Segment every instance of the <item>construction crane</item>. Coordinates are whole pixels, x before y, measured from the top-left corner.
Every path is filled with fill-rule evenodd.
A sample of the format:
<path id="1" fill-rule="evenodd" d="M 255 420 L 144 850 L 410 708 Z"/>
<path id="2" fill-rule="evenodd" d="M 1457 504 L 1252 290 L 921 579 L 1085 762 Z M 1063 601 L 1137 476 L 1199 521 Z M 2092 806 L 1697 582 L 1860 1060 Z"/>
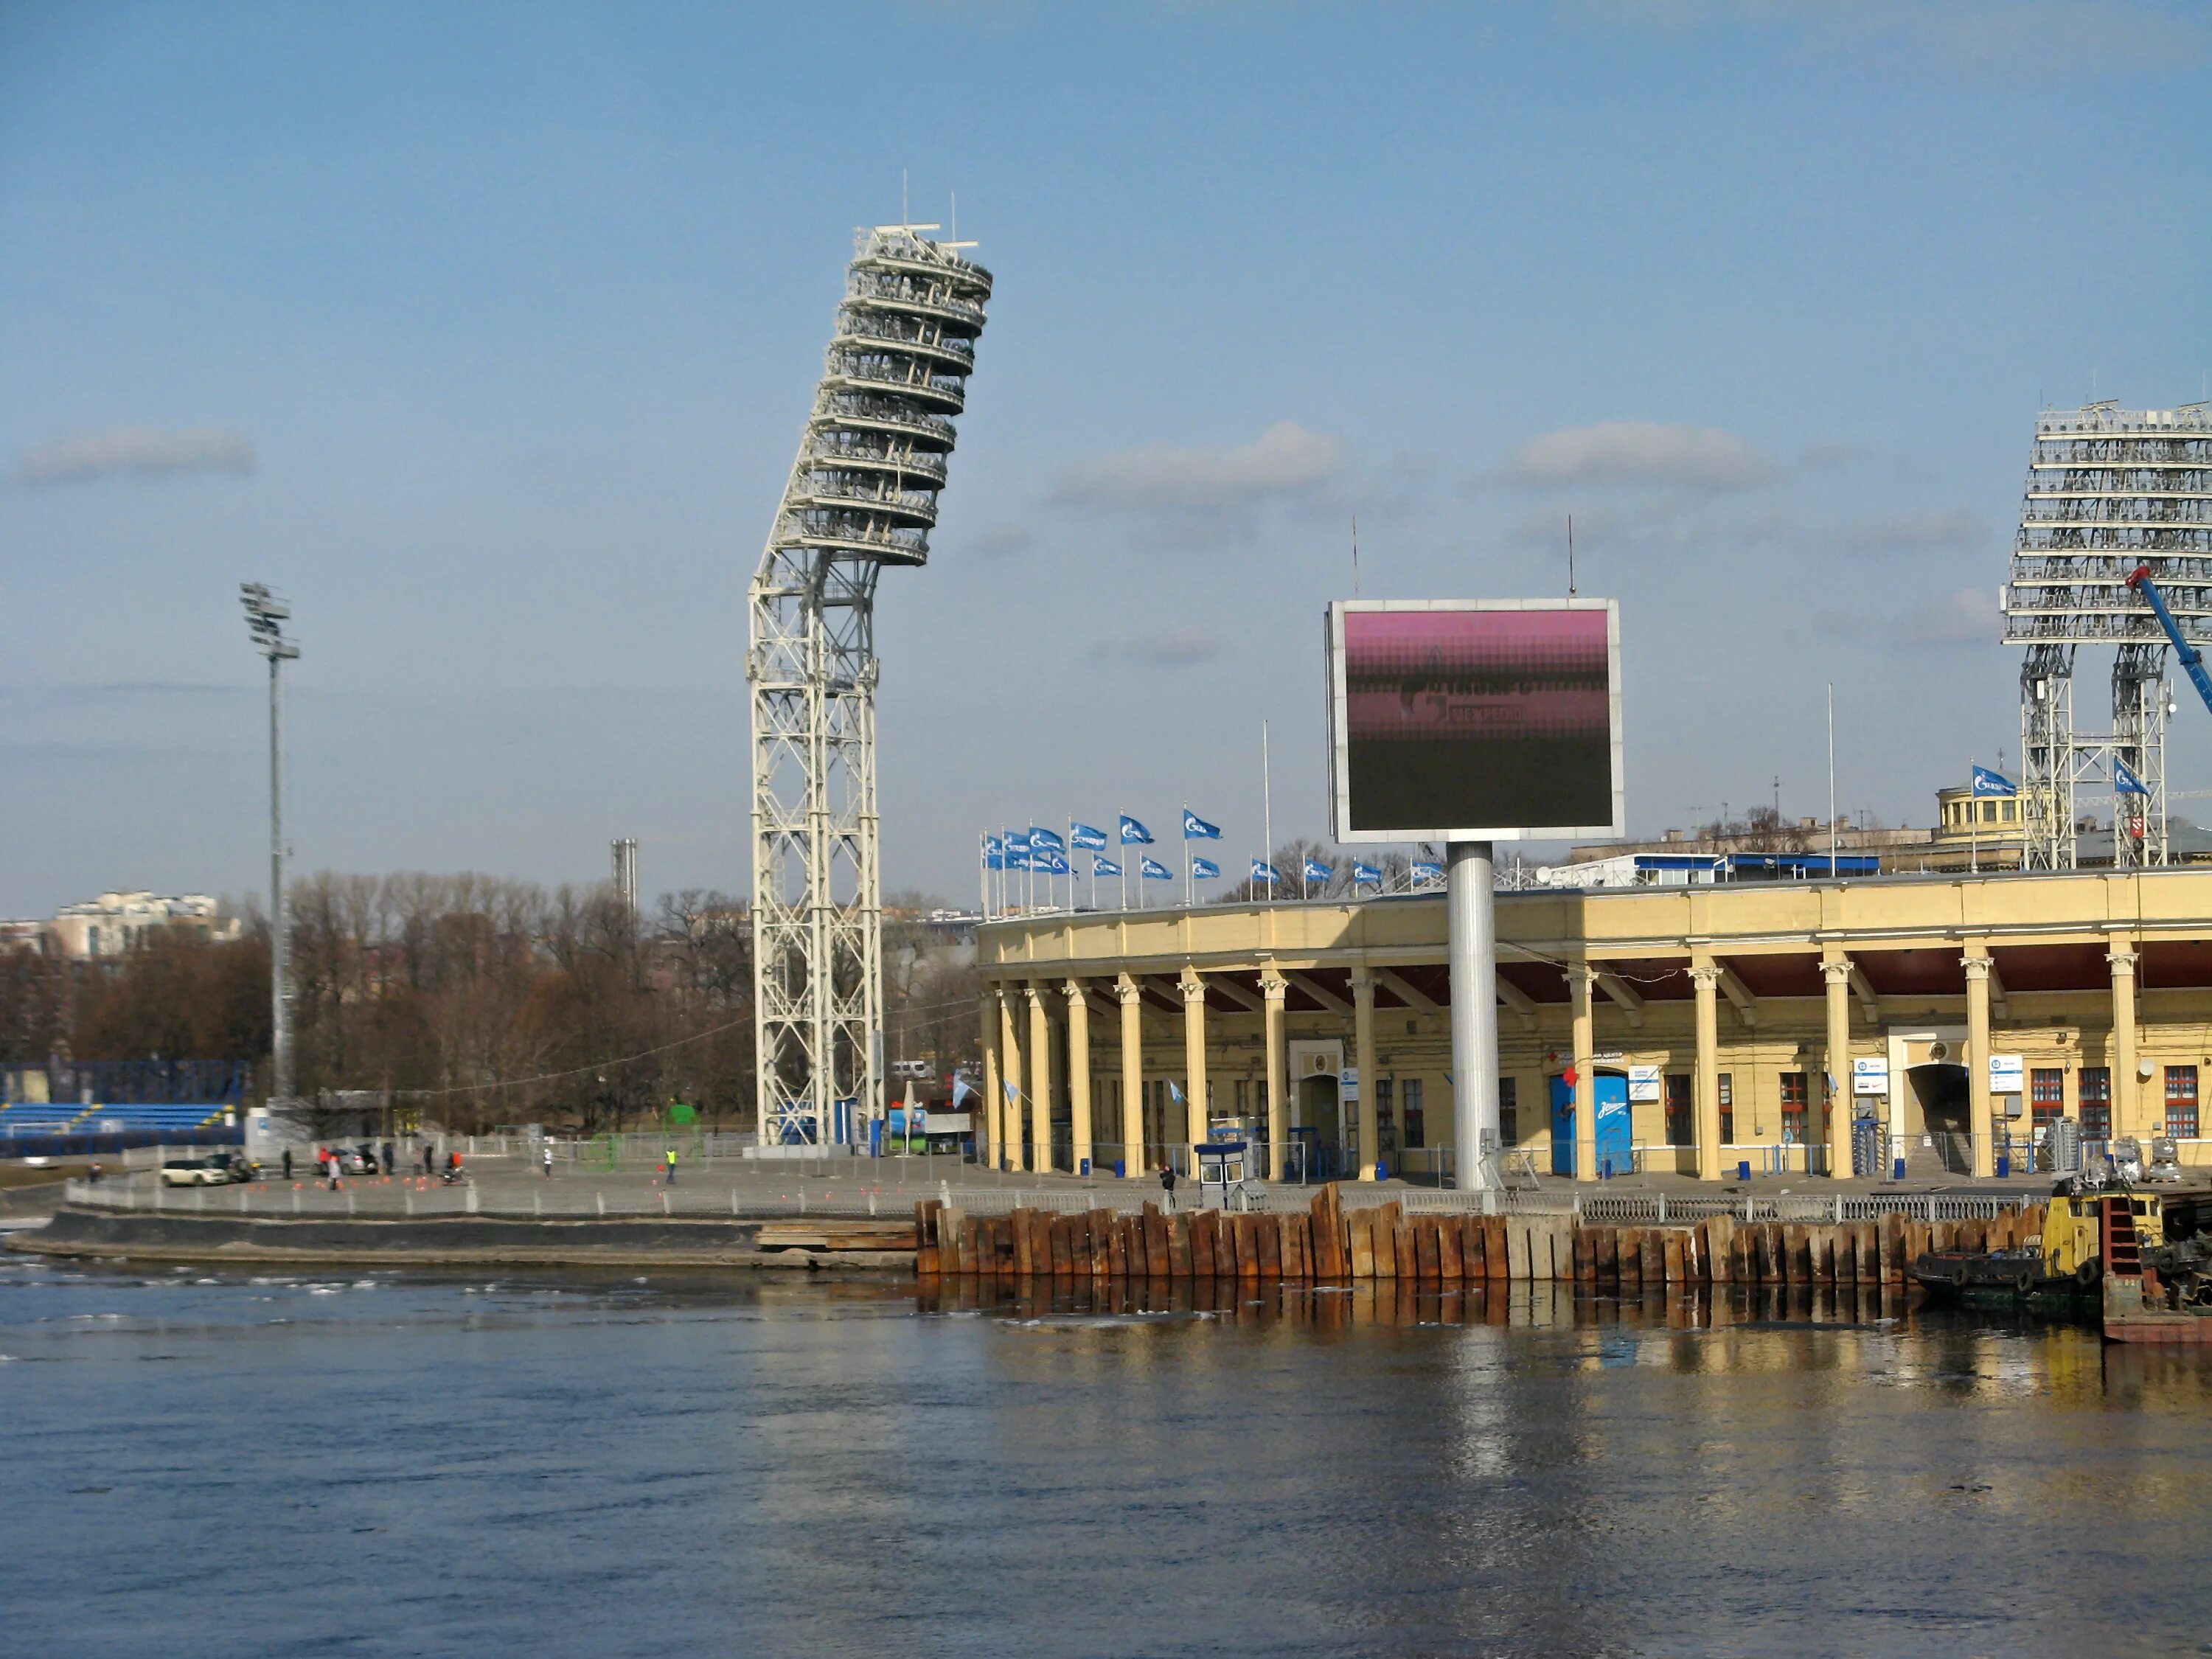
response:
<path id="1" fill-rule="evenodd" d="M 2189 641 L 2168 607 L 2154 578 L 2148 563 L 2138 567 L 2124 580 L 2127 586 L 2141 593 L 2148 600 L 2173 648 L 2181 665 L 2209 708 L 2212 711 L 2212 674 L 2208 673 L 2201 651 Z"/>

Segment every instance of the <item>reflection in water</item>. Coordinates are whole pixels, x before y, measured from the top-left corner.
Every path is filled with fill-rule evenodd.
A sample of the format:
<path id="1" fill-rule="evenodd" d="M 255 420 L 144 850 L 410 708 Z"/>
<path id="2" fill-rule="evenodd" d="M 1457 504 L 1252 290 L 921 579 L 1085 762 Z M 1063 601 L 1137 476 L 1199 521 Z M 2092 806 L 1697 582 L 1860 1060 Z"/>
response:
<path id="1" fill-rule="evenodd" d="M 0 1507 L 0 1588 L 11 1651 L 291 1653 L 312 1630 L 356 1651 L 1134 1654 L 2150 1653 L 2203 1641 L 2212 1355 L 2104 1346 L 2091 1329 L 1930 1313 L 1872 1286 L 1592 1297 L 1553 1284 L 1446 1290 L 1384 1281 L 1334 1290 L 1273 1284 L 817 1281 L 711 1275 L 302 1278 L 115 1273 L 0 1263 L 0 1406 L 10 1427 L 9 1500 Z"/>

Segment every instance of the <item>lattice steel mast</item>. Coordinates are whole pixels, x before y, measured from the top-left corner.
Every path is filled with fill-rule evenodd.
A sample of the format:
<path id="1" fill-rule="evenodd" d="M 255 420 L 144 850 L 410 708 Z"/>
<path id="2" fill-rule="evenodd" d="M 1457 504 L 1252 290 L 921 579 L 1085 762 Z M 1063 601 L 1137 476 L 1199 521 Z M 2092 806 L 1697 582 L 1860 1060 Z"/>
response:
<path id="1" fill-rule="evenodd" d="M 2148 795 L 2115 793 L 2115 864 L 2163 864 L 2167 857 L 2164 739 L 2169 698 L 2164 675 L 2166 637 L 2145 600 L 2126 586 L 2126 576 L 2145 563 L 2165 592 L 2178 623 L 2192 642 L 2212 642 L 2212 405 L 2199 404 L 2166 410 L 2130 411 L 2106 403 L 2039 415 L 2005 605 L 2008 641 L 2028 647 L 2021 674 L 2022 786 L 2027 817 L 2024 863 L 2029 868 L 2071 869 L 2077 861 L 2075 804 L 2080 783 L 2113 783 L 2117 761 L 2144 783 Z M 2118 646 L 2112 677 L 2113 714 L 2110 736 L 2083 736 L 2074 730 L 2072 684 L 2075 650 L 2083 642 Z"/>
<path id="2" fill-rule="evenodd" d="M 970 244 L 928 240 L 933 224 L 860 230 L 811 414 L 750 591 L 750 654 L 757 1077 L 761 1141 L 825 1144 L 850 1133 L 843 1102 L 879 1103 L 882 1071 L 881 906 L 874 743 L 873 596 L 884 565 L 922 565 L 947 465 L 993 280 L 962 254 Z"/>

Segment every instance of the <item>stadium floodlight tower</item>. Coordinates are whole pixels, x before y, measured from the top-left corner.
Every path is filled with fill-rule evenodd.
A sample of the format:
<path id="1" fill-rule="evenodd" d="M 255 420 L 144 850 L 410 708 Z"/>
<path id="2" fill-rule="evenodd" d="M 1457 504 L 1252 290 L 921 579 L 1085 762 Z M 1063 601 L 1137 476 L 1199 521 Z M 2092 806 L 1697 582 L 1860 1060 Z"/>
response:
<path id="1" fill-rule="evenodd" d="M 2026 867 L 2069 870 L 2078 863 L 2076 803 L 2083 782 L 2113 789 L 2115 866 L 2160 865 L 2167 860 L 2164 732 L 2172 702 L 2165 678 L 2166 635 L 2149 604 L 2126 583 L 2132 571 L 2147 565 L 2191 643 L 2212 643 L 2212 404 L 2130 412 L 2109 402 L 2039 415 L 2019 532 L 2004 598 L 2007 641 L 2027 647 L 2021 683 Z M 2083 735 L 2074 729 L 2072 683 L 2075 650 L 2083 643 L 2117 647 L 2112 676 L 2112 724 L 2109 735 Z"/>
<path id="2" fill-rule="evenodd" d="M 761 1143 L 826 1145 L 851 1136 L 858 1104 L 879 1105 L 882 1056 L 881 897 L 874 734 L 873 597 L 883 567 L 923 565 L 980 333 L 993 278 L 963 252 L 973 244 L 929 240 L 935 225 L 897 224 L 856 232 L 856 248 L 811 415 L 750 592 L 750 715 L 757 1078 Z"/>
<path id="3" fill-rule="evenodd" d="M 293 1097 L 293 1042 L 288 957 L 288 927 L 284 890 L 285 853 L 283 823 L 283 744 L 282 664 L 300 658 L 300 647 L 285 636 L 283 624 L 291 618 L 289 605 L 263 583 L 240 583 L 240 597 L 254 647 L 268 660 L 270 681 L 269 719 L 270 785 L 270 810 L 271 995 L 272 1020 L 270 1104 L 280 1107 Z"/>

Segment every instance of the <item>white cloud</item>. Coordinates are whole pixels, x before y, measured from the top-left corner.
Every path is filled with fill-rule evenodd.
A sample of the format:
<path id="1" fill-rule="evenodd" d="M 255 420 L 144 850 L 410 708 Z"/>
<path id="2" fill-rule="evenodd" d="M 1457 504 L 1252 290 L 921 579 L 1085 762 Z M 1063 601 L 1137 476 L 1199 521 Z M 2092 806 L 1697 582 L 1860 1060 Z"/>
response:
<path id="1" fill-rule="evenodd" d="M 1201 448 L 1146 447 L 1080 464 L 1064 471 L 1054 493 L 1061 500 L 1093 505 L 1142 508 L 1220 508 L 1307 492 L 1327 482 L 1342 465 L 1341 444 L 1335 439 L 1284 421 L 1271 427 L 1253 441 L 1241 446 Z"/>
<path id="2" fill-rule="evenodd" d="M 1228 645 L 1217 635 L 1197 627 L 1185 625 L 1133 636 L 1121 641 L 1103 642 L 1094 647 L 1093 655 L 1123 659 L 1158 667 L 1186 667 L 1225 655 Z"/>
<path id="3" fill-rule="evenodd" d="M 191 428 L 167 431 L 140 427 L 127 427 L 61 440 L 26 453 L 20 459 L 13 475 L 20 483 L 35 486 L 86 481 L 123 473 L 145 478 L 193 472 L 210 472 L 243 476 L 252 473 L 258 465 L 254 447 L 242 434 L 211 428 Z"/>
<path id="4" fill-rule="evenodd" d="M 1977 515 L 1963 509 L 1954 508 L 1905 514 L 1849 529 L 1840 535 L 1840 546 L 1847 552 L 1875 555 L 1898 552 L 1923 552 L 1971 550 L 1984 547 L 1986 538 L 1984 521 Z"/>
<path id="5" fill-rule="evenodd" d="M 1006 559 L 1024 555 L 1032 549 L 1036 540 L 1036 533 L 1024 526 L 1002 521 L 954 544 L 960 550 L 970 552 L 987 559 Z"/>
<path id="6" fill-rule="evenodd" d="M 1540 485 L 1629 483 L 1662 485 L 1706 490 L 1742 490 L 1770 481 L 1778 475 L 1775 465 L 1740 436 L 1717 429 L 1650 422 L 1607 422 L 1543 434 L 1524 444 L 1512 457 L 1506 476 L 1516 483 Z"/>
<path id="7" fill-rule="evenodd" d="M 1994 587 L 1977 587 L 1960 590 L 1933 599 L 1900 618 L 1896 636 L 1905 643 L 1928 645 L 1998 641 L 2004 628 Z"/>

